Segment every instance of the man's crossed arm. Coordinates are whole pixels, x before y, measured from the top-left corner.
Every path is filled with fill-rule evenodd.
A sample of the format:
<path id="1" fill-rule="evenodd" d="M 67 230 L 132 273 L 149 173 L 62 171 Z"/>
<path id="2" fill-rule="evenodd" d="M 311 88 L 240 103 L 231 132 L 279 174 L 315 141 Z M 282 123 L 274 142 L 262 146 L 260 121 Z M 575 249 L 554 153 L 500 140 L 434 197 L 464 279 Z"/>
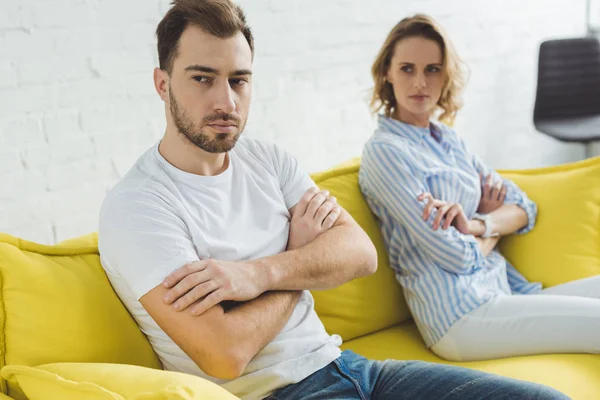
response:
<path id="1" fill-rule="evenodd" d="M 376 269 L 377 259 L 375 248 L 366 234 L 351 217 L 325 193 L 311 188 L 291 211 L 290 236 L 287 252 L 256 260 L 241 262 L 228 262 L 216 260 L 204 260 L 189 264 L 173 272 L 165 281 L 142 297 L 139 301 L 158 324 L 198 365 L 205 373 L 219 378 L 230 379 L 240 376 L 251 359 L 273 339 L 285 325 L 294 309 L 301 290 L 320 289 L 334 287 L 353 279 L 373 273 Z M 226 312 L 220 303 L 229 300 L 244 302 Z"/>

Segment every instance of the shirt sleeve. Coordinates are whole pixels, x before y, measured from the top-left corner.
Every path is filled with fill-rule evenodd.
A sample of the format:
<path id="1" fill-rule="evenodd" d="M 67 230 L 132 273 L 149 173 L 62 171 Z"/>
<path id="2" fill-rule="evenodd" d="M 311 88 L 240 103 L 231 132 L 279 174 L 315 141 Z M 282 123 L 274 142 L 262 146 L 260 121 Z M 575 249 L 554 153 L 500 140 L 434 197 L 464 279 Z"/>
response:
<path id="1" fill-rule="evenodd" d="M 461 144 L 466 154 L 471 158 L 473 166 L 482 177 L 483 182 L 489 174 L 492 174 L 493 180 L 495 182 L 502 181 L 506 191 L 505 204 L 515 204 L 521 207 L 526 212 L 528 219 L 527 225 L 517 231 L 516 234 L 523 234 L 532 230 L 535 225 L 537 216 L 537 207 L 536 203 L 529 199 L 525 192 L 518 187 L 515 183 L 508 179 L 504 178 L 495 171 L 485 165 L 479 158 L 479 157 L 469 152 L 467 147 L 463 140 L 461 140 Z"/>
<path id="2" fill-rule="evenodd" d="M 526 278 L 521 274 L 506 260 L 507 274 L 508 282 L 510 287 L 513 294 L 536 294 L 541 292 L 542 288 L 541 283 L 535 282 L 528 282 Z"/>
<path id="3" fill-rule="evenodd" d="M 110 273 L 117 274 L 126 282 L 138 300 L 145 294 L 161 283 L 171 272 L 193 261 L 197 261 L 198 257 L 184 223 L 164 200 L 157 199 L 151 194 L 131 194 L 121 193 L 105 202 L 100 213 L 99 230 L 99 249 L 104 268 Z"/>
<path id="4" fill-rule="evenodd" d="M 469 274 L 481 267 L 484 256 L 474 236 L 462 234 L 452 226 L 445 230 L 441 229 L 433 230 L 432 226 L 437 212 L 433 212 L 425 222 L 422 217 L 427 200 L 420 201 L 416 198 L 421 194 L 429 191 L 412 172 L 410 166 L 410 155 L 390 144 L 374 143 L 366 147 L 361 166 L 360 185 L 369 202 L 375 202 L 378 206 L 383 207 L 392 218 L 406 228 L 423 253 L 438 265 L 447 271 L 458 274 Z"/>
<path id="5" fill-rule="evenodd" d="M 296 205 L 300 199 L 309 188 L 317 186 L 307 172 L 303 171 L 300 167 L 295 157 L 277 146 L 272 144 L 272 150 L 275 170 L 280 182 L 280 186 L 285 202 L 287 208 L 290 209 Z"/>

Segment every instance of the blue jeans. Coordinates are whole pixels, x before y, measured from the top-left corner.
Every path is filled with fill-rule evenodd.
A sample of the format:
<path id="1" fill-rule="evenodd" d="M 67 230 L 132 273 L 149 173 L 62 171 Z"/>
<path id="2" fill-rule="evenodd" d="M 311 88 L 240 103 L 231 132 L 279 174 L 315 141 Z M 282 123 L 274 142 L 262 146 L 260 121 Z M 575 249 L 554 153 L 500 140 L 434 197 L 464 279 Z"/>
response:
<path id="1" fill-rule="evenodd" d="M 420 400 L 448 400 L 452 399 L 473 400 L 491 399 L 496 400 L 531 400 L 570 399 L 567 396 L 553 389 L 541 385 L 454 366 L 416 361 L 399 361 L 395 360 L 377 361 L 369 360 L 350 351 L 344 351 L 338 359 L 301 381 L 277 390 L 267 399 L 272 400 L 347 400 L 356 399 L 399 400 L 403 399 Z"/>

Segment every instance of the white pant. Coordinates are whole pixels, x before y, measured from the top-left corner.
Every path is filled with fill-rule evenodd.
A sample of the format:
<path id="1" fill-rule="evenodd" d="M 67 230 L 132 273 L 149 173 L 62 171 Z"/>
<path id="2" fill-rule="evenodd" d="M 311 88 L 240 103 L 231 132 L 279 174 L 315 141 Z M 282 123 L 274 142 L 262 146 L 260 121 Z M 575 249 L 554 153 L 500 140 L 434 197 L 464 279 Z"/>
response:
<path id="1" fill-rule="evenodd" d="M 444 337 L 430 348 L 439 356 L 450 361 L 473 361 L 525 355 L 557 353 L 600 353 L 600 275 L 545 289 L 537 295 L 503 295 L 497 296 L 456 322 L 449 330 Z"/>

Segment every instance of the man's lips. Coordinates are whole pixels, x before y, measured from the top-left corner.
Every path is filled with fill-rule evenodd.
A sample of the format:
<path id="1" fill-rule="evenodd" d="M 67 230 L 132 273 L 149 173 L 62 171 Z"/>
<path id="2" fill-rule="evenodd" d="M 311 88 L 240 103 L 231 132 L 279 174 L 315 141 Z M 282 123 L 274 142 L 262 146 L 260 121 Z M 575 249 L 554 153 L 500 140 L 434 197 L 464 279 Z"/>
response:
<path id="1" fill-rule="evenodd" d="M 233 133 L 237 129 L 237 125 L 236 124 L 226 123 L 212 123 L 210 124 L 206 124 L 210 127 L 215 130 L 219 132 L 228 133 Z"/>

